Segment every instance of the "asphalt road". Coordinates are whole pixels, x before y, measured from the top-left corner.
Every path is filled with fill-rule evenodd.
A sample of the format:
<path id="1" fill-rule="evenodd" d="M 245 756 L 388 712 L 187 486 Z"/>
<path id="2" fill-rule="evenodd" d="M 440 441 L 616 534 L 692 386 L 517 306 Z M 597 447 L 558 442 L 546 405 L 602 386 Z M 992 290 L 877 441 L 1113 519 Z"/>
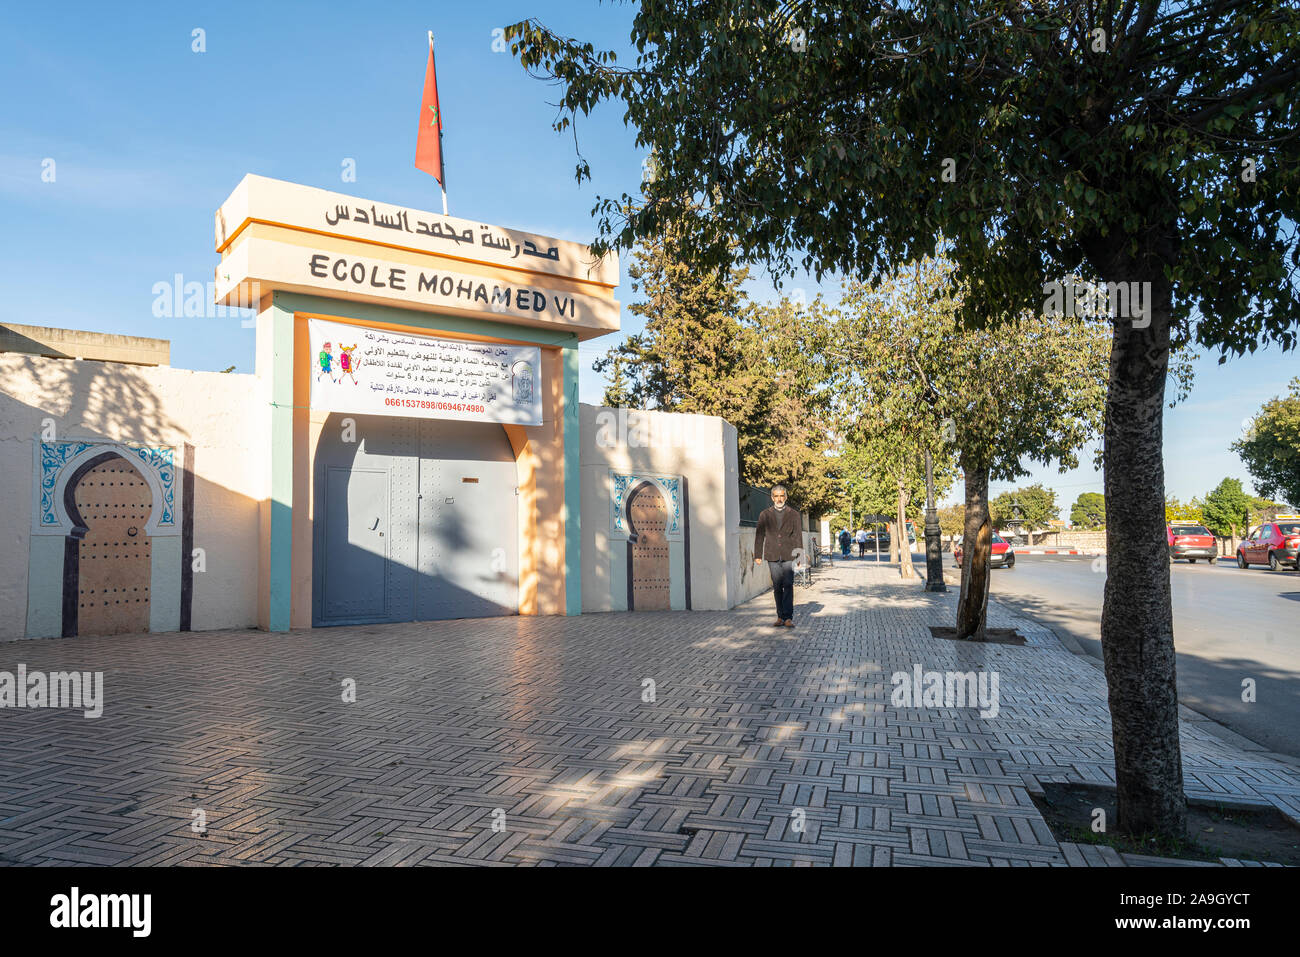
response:
<path id="1" fill-rule="evenodd" d="M 1184 705 L 1275 751 L 1300 757 L 1300 573 L 1290 570 L 1271 572 L 1264 568 L 1237 569 L 1232 563 L 1175 562 L 1171 577 L 1179 696 Z M 1017 555 L 1014 569 L 994 568 L 991 573 L 991 596 L 1074 638 L 1087 653 L 1101 660 L 1100 621 L 1105 579 L 1104 565 L 1090 557 Z M 1256 679 L 1256 702 L 1241 701 L 1244 678 Z M 950 554 L 945 554 L 945 570 L 956 570 Z M 924 575 L 923 555 L 913 558 Z"/>

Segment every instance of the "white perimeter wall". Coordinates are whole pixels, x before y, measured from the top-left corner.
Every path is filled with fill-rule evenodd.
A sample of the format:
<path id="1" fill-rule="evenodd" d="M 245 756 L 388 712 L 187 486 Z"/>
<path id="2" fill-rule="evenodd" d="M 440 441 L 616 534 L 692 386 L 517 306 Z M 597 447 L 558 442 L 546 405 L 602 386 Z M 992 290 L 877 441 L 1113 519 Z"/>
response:
<path id="1" fill-rule="evenodd" d="M 693 610 L 723 610 L 735 604 L 740 574 L 739 506 L 736 482 L 736 433 L 734 427 L 719 417 L 621 410 L 581 404 L 580 413 L 582 564 L 583 611 L 609 611 L 620 607 L 612 594 L 625 592 L 626 585 L 612 580 L 620 564 L 609 559 L 615 547 L 624 548 L 623 540 L 611 533 L 611 473 L 681 476 L 687 480 L 689 513 L 691 605 Z"/>
<path id="2" fill-rule="evenodd" d="M 206 571 L 193 574 L 192 628 L 198 630 L 256 625 L 259 502 L 265 497 L 262 455 L 266 439 L 255 411 L 257 390 L 254 376 L 205 372 L 0 353 L 0 499 L 0 638 L 23 638 L 27 619 L 28 561 L 36 480 L 33 456 L 46 418 L 53 420 L 57 440 L 107 440 L 130 444 L 176 446 L 177 502 L 179 506 L 183 443 L 194 445 L 194 546 L 206 550 Z M 35 584 L 62 590 L 62 581 Z"/>

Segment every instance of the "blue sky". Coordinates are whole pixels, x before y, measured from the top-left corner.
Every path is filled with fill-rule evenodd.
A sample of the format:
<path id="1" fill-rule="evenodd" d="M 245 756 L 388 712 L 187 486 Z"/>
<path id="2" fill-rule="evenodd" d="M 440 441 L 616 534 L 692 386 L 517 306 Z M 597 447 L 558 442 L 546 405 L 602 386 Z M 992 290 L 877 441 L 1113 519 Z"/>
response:
<path id="1" fill-rule="evenodd" d="M 173 366 L 253 372 L 253 332 L 235 319 L 154 317 L 152 286 L 181 273 L 187 281 L 209 281 L 217 259 L 212 240 L 212 213 L 248 172 L 416 207 L 440 209 L 437 182 L 412 166 L 429 28 L 435 30 L 451 214 L 580 241 L 595 235 L 590 213 L 596 196 L 636 192 L 643 156 L 617 108 L 605 107 L 577 128 L 594 182 L 575 183 L 573 137 L 551 131 L 556 90 L 526 75 L 509 53 L 493 52 L 493 30 L 534 14 L 556 30 L 622 51 L 634 12 L 625 4 L 486 2 L 473 4 L 443 2 L 334 5 L 315 3 L 59 4 L 58 13 L 32 4 L 8 6 L 0 39 L 0 83 L 9 93 L 0 108 L 0 320 L 171 339 Z M 1198 362 L 1196 387 L 1187 402 L 1166 414 L 1166 488 L 1183 499 L 1206 492 L 1225 476 L 1249 477 L 1228 446 L 1247 418 L 1300 371 L 1300 356 L 1267 350 L 1219 367 L 1212 356 Z M 1068 474 L 1038 468 L 1028 479 L 1055 487 L 1065 507 L 1082 491 L 1101 491 L 1101 476 L 1087 466 Z M 589 365 L 607 346 L 597 339 L 582 348 L 581 398 L 599 402 L 603 384 Z M 633 297 L 625 281 L 619 292 L 627 332 L 638 328 L 626 307 Z M 192 51 L 194 29 L 203 29 L 206 52 Z M 356 182 L 342 181 L 343 164 L 355 160 Z M 55 182 L 41 181 L 45 160 L 54 160 Z M 764 299 L 771 289 L 759 281 L 752 292 Z"/>

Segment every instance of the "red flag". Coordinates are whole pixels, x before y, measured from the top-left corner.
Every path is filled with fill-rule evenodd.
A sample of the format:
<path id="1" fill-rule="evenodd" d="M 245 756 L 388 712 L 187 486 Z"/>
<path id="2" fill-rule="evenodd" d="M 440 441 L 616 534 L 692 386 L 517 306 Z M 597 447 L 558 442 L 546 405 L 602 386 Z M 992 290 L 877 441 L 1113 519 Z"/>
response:
<path id="1" fill-rule="evenodd" d="M 430 34 L 430 46 L 420 116 L 415 163 L 416 167 L 432 175 L 437 179 L 444 190 L 446 186 L 441 143 L 442 127 L 436 81 L 436 75 L 432 36 Z"/>

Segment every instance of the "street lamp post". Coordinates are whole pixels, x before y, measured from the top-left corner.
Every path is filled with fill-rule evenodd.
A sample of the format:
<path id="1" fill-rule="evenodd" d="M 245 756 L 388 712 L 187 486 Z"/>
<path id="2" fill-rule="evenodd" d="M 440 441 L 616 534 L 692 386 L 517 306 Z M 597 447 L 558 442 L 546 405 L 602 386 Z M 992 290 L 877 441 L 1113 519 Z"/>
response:
<path id="1" fill-rule="evenodd" d="M 943 592 L 947 590 L 943 577 L 941 546 L 941 532 L 935 502 L 932 458 L 930 450 L 926 447 L 925 454 L 926 482 L 927 502 L 925 520 L 926 581 L 925 591 Z"/>
<path id="2" fill-rule="evenodd" d="M 925 526 L 926 579 L 925 588 L 926 592 L 946 592 L 947 588 L 943 578 L 943 568 L 941 548 L 941 532 L 935 505 L 935 500 L 932 455 L 928 445 L 924 451 L 924 456 L 926 475 L 926 503 Z M 927 383 L 923 399 L 929 406 L 929 411 L 937 417 L 936 405 L 939 399 L 938 393 Z"/>

